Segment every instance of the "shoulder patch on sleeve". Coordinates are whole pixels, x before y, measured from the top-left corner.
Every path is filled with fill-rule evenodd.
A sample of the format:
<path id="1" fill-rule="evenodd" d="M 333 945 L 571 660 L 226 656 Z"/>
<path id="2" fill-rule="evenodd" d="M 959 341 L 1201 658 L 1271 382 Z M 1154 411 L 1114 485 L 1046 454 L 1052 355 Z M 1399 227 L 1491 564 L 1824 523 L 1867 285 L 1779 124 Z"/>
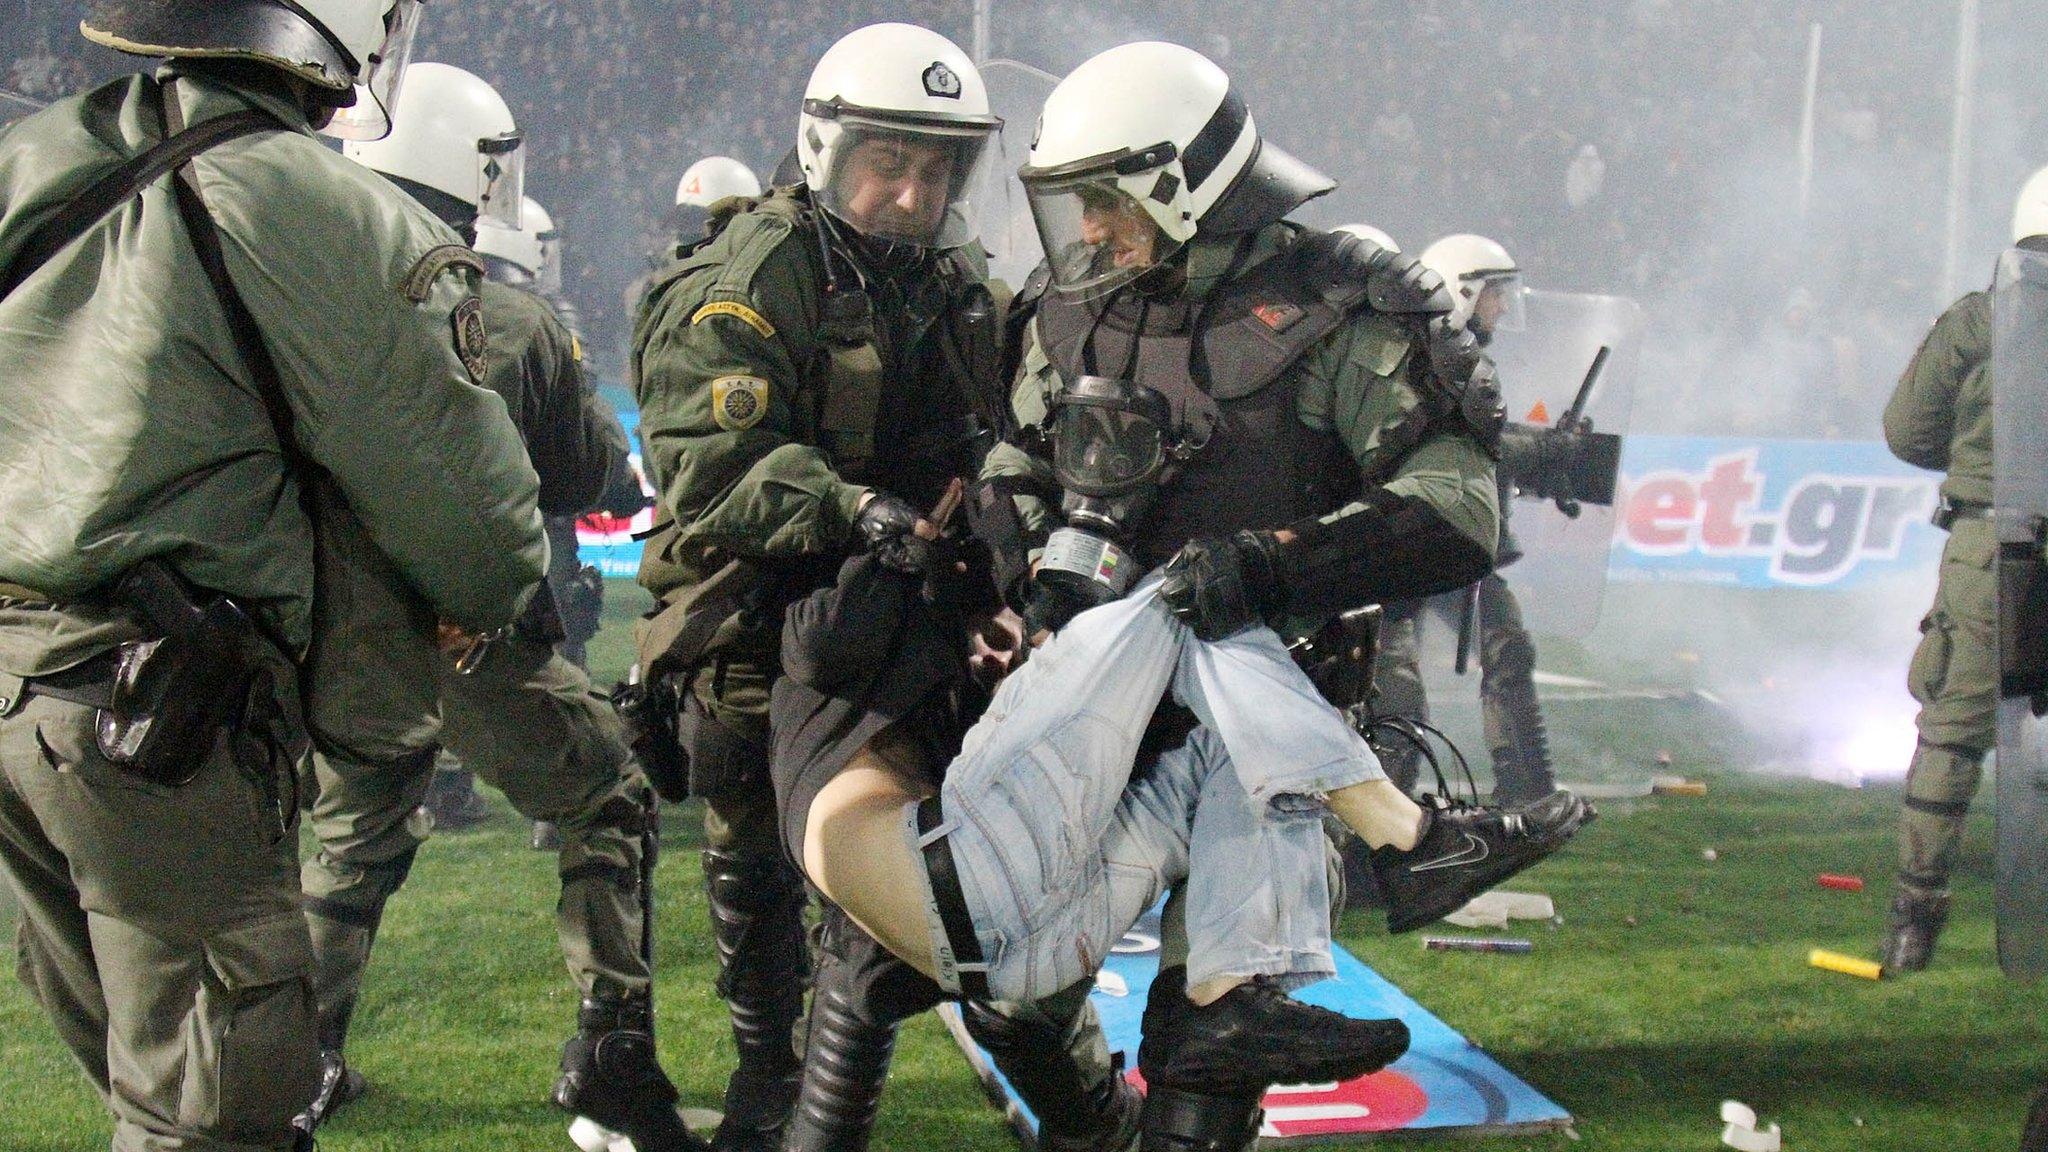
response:
<path id="1" fill-rule="evenodd" d="M 488 334 L 483 316 L 482 302 L 477 296 L 465 297 L 452 313 L 456 349 L 474 384 L 483 385 L 487 375 Z"/>
<path id="2" fill-rule="evenodd" d="M 775 326 L 759 313 L 747 305 L 736 301 L 718 300 L 705 303 L 692 315 L 691 324 L 695 325 L 715 316 L 733 316 L 745 322 L 764 338 L 772 338 L 776 333 Z"/>
<path id="3" fill-rule="evenodd" d="M 457 244 L 437 246 L 427 252 L 407 275 L 402 285 L 405 296 L 414 304 L 424 303 L 431 293 L 434 281 L 450 267 L 465 266 L 475 270 L 480 277 L 485 274 L 485 268 L 480 258 L 468 247 Z"/>
<path id="4" fill-rule="evenodd" d="M 750 429 L 763 419 L 769 407 L 769 382 L 759 377 L 736 375 L 716 378 L 711 383 L 714 420 L 721 429 L 734 432 Z"/>

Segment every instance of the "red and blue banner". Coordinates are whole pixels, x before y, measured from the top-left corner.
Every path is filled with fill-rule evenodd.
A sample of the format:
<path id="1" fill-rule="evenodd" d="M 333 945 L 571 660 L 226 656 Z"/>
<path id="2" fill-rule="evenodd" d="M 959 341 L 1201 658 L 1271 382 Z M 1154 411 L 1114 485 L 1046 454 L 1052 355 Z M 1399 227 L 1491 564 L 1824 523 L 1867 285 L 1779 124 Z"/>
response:
<path id="1" fill-rule="evenodd" d="M 1674 581 L 1760 588 L 1849 589 L 1898 573 L 1932 570 L 1946 536 L 1928 522 L 1938 500 L 1939 475 L 1901 463 L 1876 442 L 1630 436 L 1625 445 L 1608 579 L 1617 582 Z"/>
<path id="2" fill-rule="evenodd" d="M 1296 992 L 1298 999 L 1358 1018 L 1400 1018 L 1412 1036 L 1409 1051 L 1384 1070 L 1345 1082 L 1275 1086 L 1264 1096 L 1263 1146 L 1305 1144 L 1392 1132 L 1479 1134 L 1532 1133 L 1568 1128 L 1571 1115 L 1339 945 L 1333 946 L 1337 976 Z M 1111 1051 L 1124 1053 L 1127 1079 L 1144 1086 L 1135 1066 L 1146 997 L 1158 967 L 1159 921 L 1154 909 L 1125 938 L 1102 969 L 1091 997 Z M 1037 1119 L 966 1031 L 950 1005 L 940 1011 L 973 1068 L 1027 1147 L 1035 1146 Z"/>

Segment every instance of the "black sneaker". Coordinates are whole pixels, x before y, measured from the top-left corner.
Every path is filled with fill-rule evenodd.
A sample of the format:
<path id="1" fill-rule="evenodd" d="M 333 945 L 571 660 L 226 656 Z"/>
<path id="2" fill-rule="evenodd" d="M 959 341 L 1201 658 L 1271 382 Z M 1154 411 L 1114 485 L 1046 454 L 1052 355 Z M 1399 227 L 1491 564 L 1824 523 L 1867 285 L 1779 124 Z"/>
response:
<path id="1" fill-rule="evenodd" d="M 1597 815 L 1589 804 L 1562 788 L 1534 803 L 1514 808 L 1500 808 L 1426 798 L 1426 821 L 1419 843 L 1407 852 L 1384 847 L 1372 853 L 1373 874 L 1385 901 L 1390 932 L 1403 933 L 1436 922 L 1479 895 L 1550 855 Z"/>
<path id="2" fill-rule="evenodd" d="M 366 1089 L 366 1077 L 348 1066 L 342 1051 L 329 1049 L 320 1052 L 321 1073 L 315 1096 L 307 1109 L 293 1119 L 294 1128 L 310 1134 L 342 1107 L 361 1097 Z"/>
<path id="3" fill-rule="evenodd" d="M 1147 1074 L 1156 1083 L 1187 1091 L 1222 1096 L 1261 1093 L 1271 1085 L 1346 1080 L 1380 1070 L 1407 1050 L 1410 1037 L 1406 1025 L 1398 1019 L 1355 1019 L 1295 1000 L 1266 978 L 1254 978 L 1205 1007 L 1187 1006 L 1176 1018 L 1171 1054 L 1160 1068 Z"/>

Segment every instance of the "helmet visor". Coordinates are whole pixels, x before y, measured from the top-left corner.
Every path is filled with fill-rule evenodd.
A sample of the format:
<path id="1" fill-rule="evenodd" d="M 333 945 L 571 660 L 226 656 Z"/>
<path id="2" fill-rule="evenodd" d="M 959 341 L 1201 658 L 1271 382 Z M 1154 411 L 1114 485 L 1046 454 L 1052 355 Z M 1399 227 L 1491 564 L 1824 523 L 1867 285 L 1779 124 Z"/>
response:
<path id="1" fill-rule="evenodd" d="M 383 139 L 391 130 L 390 110 L 396 107 L 399 89 L 411 58 L 422 9 L 421 0 L 397 0 L 385 17 L 386 34 L 383 42 L 362 65 L 357 77 L 354 102 L 351 106 L 338 109 L 322 133 L 341 140 L 370 141 Z"/>
<path id="2" fill-rule="evenodd" d="M 843 133 L 832 150 L 831 167 L 817 193 L 822 207 L 867 238 L 938 249 L 955 248 L 975 238 L 972 192 L 986 184 L 982 171 L 990 154 L 989 143 L 999 124 L 892 120 L 842 113 L 837 117 Z"/>
<path id="3" fill-rule="evenodd" d="M 555 295 L 561 293 L 562 277 L 562 244 L 559 231 L 547 230 L 538 234 L 541 255 L 540 266 L 536 274 L 536 288 L 545 295 Z"/>
<path id="4" fill-rule="evenodd" d="M 1525 290 L 1518 274 L 1488 276 L 1481 281 L 1468 324 L 1476 330 L 1491 333 L 1524 331 L 1527 325 Z"/>
<path id="5" fill-rule="evenodd" d="M 477 203 L 479 221 L 488 220 L 506 228 L 519 229 L 522 217 L 525 152 L 523 136 L 516 131 L 482 139 L 477 142 Z"/>
<path id="6" fill-rule="evenodd" d="M 1162 232 L 1150 213 L 1123 187 L 1114 171 L 1102 170 L 1093 175 L 1054 181 L 1026 180 L 1025 189 L 1051 272 L 1053 286 L 1060 291 L 1085 297 L 1096 296 L 1122 286 L 1169 259 L 1183 245 Z"/>

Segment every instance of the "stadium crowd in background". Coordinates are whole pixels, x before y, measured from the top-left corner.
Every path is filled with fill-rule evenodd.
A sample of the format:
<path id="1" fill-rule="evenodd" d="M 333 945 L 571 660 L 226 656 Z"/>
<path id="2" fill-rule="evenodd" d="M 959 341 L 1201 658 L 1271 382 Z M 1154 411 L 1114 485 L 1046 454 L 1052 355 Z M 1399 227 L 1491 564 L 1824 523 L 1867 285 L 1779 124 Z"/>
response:
<path id="1" fill-rule="evenodd" d="M 1769 7 L 1737 0 L 1644 0 L 1563 9 L 1487 0 L 1220 9 L 1196 0 L 1150 0 L 1111 7 L 1059 0 L 995 11 L 988 52 L 1060 74 L 1106 45 L 1151 36 L 1194 45 L 1232 70 L 1275 138 L 1343 183 L 1338 193 L 1306 214 L 1316 224 L 1369 220 L 1414 249 L 1447 232 L 1481 231 L 1517 252 L 1532 287 L 1627 294 L 1645 303 L 1653 330 L 1638 430 L 1877 439 L 1882 400 L 1940 304 L 1951 106 L 1925 96 L 1952 86 L 1954 28 L 1930 28 L 1913 0 L 1814 0 Z M 529 191 L 550 206 L 569 241 L 565 285 L 587 321 L 595 363 L 616 374 L 631 325 L 625 290 L 664 241 L 671 193 L 680 170 L 702 154 L 728 153 L 767 174 L 785 152 L 805 69 L 842 31 L 882 18 L 914 21 L 971 44 L 972 5 L 961 0 L 832 0 L 728 0 L 656 5 L 623 0 L 507 0 L 442 6 L 421 37 L 420 58 L 460 61 L 503 91 L 535 145 Z M 0 23 L 0 76 L 11 91 L 48 99 L 120 70 L 120 62 L 72 35 L 81 5 L 67 0 L 10 0 L 21 16 Z M 2003 197 L 2027 169 L 2008 144 L 2024 138 L 2029 109 L 1993 84 L 1978 99 L 1972 210 L 1960 287 L 1986 279 Z M 2001 54 L 2038 54 L 2048 33 L 2024 23 L 2017 0 L 1982 4 L 1982 77 L 2002 76 Z M 1798 211 L 1798 142 L 1810 24 L 1824 27 L 1810 208 Z"/>

